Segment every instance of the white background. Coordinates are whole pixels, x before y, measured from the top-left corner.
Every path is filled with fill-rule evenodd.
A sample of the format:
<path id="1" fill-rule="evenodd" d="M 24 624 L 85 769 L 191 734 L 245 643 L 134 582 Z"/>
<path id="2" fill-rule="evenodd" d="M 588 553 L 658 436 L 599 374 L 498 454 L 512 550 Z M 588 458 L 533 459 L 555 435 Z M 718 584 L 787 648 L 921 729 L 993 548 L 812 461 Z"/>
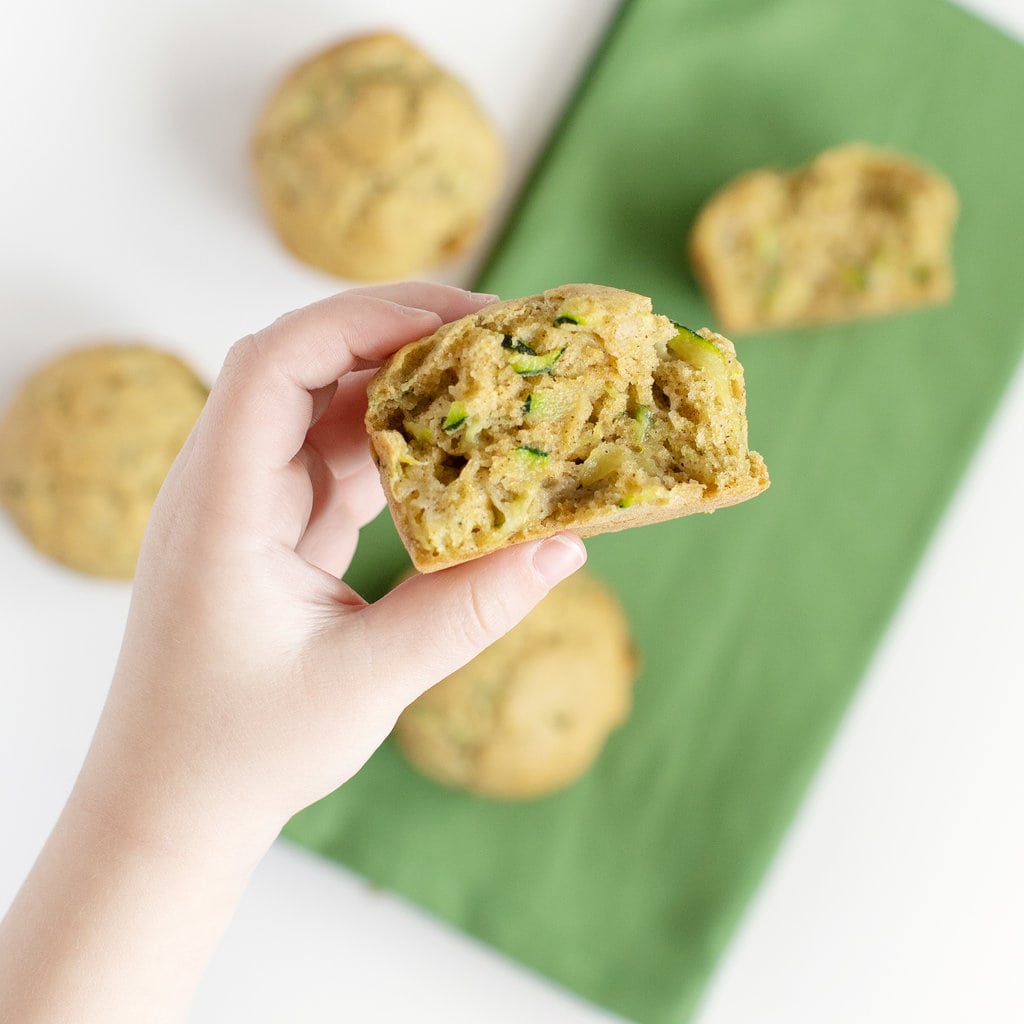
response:
<path id="1" fill-rule="evenodd" d="M 291 260 L 271 238 L 254 205 L 244 159 L 248 128 L 268 89 L 294 60 L 351 31 L 388 25 L 406 32 L 471 85 L 508 140 L 511 163 L 506 209 L 606 23 L 613 0 L 529 0 L 493 5 L 467 1 L 375 3 L 322 0 L 198 0 L 156 3 L 97 1 L 6 5 L 0 44 L 0 399 L 4 404 L 28 371 L 53 352 L 97 336 L 141 337 L 179 351 L 210 379 L 233 339 L 338 285 Z M 1022 658 L 1024 375 L 1019 374 L 904 603 L 790 834 L 715 977 L 698 1020 L 702 1022 L 1019 1022 L 1024 1020 L 1024 707 Z M 339 868 L 279 842 L 260 868 L 196 1002 L 195 1022 L 248 1021 L 593 1022 L 612 1019 Z M 40 559 L 0 517 L 0 909 L 9 903 L 71 788 L 105 693 L 127 606 L 128 586 L 79 577 Z M 1018 0 L 972 0 L 970 5 L 1024 39 L 1024 5 Z M 435 277 L 463 285 L 471 279 L 479 252 Z M 488 44 L 499 33 L 504 60 Z"/>

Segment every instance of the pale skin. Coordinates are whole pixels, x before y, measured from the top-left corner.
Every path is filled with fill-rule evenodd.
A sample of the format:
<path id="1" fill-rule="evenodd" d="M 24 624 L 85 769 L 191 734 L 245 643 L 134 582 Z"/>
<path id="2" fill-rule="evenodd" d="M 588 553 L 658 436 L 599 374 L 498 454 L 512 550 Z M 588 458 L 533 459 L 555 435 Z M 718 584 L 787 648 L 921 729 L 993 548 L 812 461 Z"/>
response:
<path id="1" fill-rule="evenodd" d="M 366 383 L 374 367 L 396 348 L 478 308 L 491 298 L 437 285 L 405 284 L 346 292 L 290 314 L 232 347 L 202 415 L 157 499 L 140 557 L 124 640 L 106 706 L 73 793 L 32 871 L 0 927 L 0 1021 L 63 1023 L 185 1021 L 194 992 L 255 867 L 290 816 L 347 781 L 383 741 L 406 704 L 511 628 L 558 582 L 583 564 L 585 553 L 579 538 L 566 534 L 514 547 L 439 573 L 415 577 L 370 606 L 340 580 L 356 548 L 358 531 L 385 503 L 362 429 Z"/>

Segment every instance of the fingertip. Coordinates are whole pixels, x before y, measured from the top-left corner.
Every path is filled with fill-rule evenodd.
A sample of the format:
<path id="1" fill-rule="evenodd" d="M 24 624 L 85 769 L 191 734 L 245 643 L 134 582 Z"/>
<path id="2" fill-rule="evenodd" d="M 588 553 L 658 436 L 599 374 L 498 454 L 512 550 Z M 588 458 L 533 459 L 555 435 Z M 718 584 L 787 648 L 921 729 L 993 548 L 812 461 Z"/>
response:
<path id="1" fill-rule="evenodd" d="M 538 543 L 533 552 L 532 564 L 534 569 L 549 588 L 554 586 L 582 567 L 587 557 L 585 546 L 579 537 L 571 533 L 559 533 Z"/>
<path id="2" fill-rule="evenodd" d="M 427 310 L 441 318 L 437 326 L 474 313 L 497 300 L 498 296 L 488 293 L 477 293 L 456 286 L 420 281 L 406 281 L 380 285 L 365 286 L 349 290 L 345 294 L 381 300 L 411 309 Z"/>

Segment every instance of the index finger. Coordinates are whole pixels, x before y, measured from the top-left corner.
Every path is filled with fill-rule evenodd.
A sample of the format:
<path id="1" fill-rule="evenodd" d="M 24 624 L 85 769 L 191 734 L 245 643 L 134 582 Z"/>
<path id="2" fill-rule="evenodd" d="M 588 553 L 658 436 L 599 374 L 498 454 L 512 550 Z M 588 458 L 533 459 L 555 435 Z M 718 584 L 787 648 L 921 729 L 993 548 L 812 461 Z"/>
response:
<path id="1" fill-rule="evenodd" d="M 313 419 L 314 392 L 332 385 L 357 366 L 375 365 L 402 346 L 434 331 L 445 321 L 472 313 L 490 299 L 450 287 L 423 283 L 353 290 L 341 293 L 279 318 L 274 324 L 232 346 L 200 420 L 199 435 L 210 442 L 206 452 L 211 460 L 208 472 L 237 479 L 241 475 L 254 483 L 260 475 L 287 467 L 301 448 Z"/>

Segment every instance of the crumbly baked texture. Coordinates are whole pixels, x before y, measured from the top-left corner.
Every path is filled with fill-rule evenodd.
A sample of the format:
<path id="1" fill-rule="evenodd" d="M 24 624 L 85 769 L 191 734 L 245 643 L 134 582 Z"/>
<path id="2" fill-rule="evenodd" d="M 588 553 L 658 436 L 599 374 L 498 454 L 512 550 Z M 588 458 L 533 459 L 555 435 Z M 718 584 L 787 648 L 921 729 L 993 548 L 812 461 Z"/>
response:
<path id="1" fill-rule="evenodd" d="M 341 277 L 362 280 L 386 279 L 429 268 L 461 252 L 473 240 L 498 193 L 502 174 L 502 147 L 494 127 L 467 90 L 407 40 L 393 33 L 353 38 L 316 55 L 296 68 L 275 91 L 258 120 L 252 149 L 256 181 L 265 210 L 284 244 L 302 260 Z"/>
<path id="2" fill-rule="evenodd" d="M 743 372 L 730 341 L 704 328 L 696 334 L 651 311 L 650 298 L 609 287 L 576 284 L 553 289 L 539 295 L 494 304 L 394 353 L 370 383 L 366 426 L 394 522 L 418 570 L 436 570 L 512 544 L 569 529 L 586 536 L 727 506 L 757 495 L 769 485 L 762 457 L 748 450 Z"/>
<path id="3" fill-rule="evenodd" d="M 176 357 L 145 345 L 102 344 L 70 351 L 35 373 L 16 394 L 0 426 L 0 498 L 21 530 L 40 551 L 81 572 L 117 578 L 132 577 L 144 529 L 158 489 L 205 403 L 208 390 L 191 369 Z"/>
<path id="4" fill-rule="evenodd" d="M 952 184 L 938 172 L 897 153 L 855 143 L 827 150 L 806 166 L 788 172 L 762 169 L 742 175 L 711 198 L 697 216 L 688 244 L 692 265 L 722 327 L 734 333 L 773 327 L 836 322 L 946 302 L 954 291 L 950 247 L 959 203 Z"/>
<path id="5" fill-rule="evenodd" d="M 609 734 L 629 716 L 637 664 L 627 621 L 614 595 L 593 576 L 581 571 L 557 586 L 519 625 L 469 663 L 422 695 L 400 716 L 393 735 L 398 746 L 415 767 L 434 781 L 493 798 L 520 799 L 539 797 L 569 785 L 589 769 L 602 750 Z"/>

